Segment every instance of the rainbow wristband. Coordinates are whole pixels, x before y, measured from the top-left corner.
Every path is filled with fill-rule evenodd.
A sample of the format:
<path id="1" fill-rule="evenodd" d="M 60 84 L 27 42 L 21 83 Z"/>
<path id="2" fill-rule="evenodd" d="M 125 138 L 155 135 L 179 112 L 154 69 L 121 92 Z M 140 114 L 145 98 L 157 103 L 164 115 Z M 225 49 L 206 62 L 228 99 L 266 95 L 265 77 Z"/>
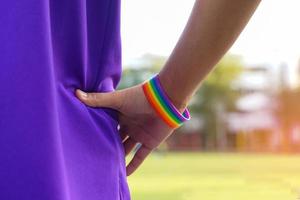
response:
<path id="1" fill-rule="evenodd" d="M 184 112 L 181 114 L 178 110 L 173 104 L 170 99 L 164 91 L 160 83 L 159 78 L 157 73 L 156 75 L 151 78 L 143 83 L 142 86 L 144 93 L 147 98 L 147 99 L 151 105 L 161 118 L 172 128 L 177 128 L 183 124 L 183 122 L 184 122 L 191 119 L 190 114 L 188 108 L 185 108 Z"/>

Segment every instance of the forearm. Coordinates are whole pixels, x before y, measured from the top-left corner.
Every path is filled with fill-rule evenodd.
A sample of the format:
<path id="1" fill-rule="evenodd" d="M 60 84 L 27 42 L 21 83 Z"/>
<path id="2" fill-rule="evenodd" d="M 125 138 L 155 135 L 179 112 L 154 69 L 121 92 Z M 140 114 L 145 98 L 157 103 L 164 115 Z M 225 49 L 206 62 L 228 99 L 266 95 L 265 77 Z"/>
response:
<path id="1" fill-rule="evenodd" d="M 186 106 L 191 98 L 197 90 L 202 80 L 211 70 L 232 45 L 248 22 L 261 0 L 196 0 L 191 14 L 187 24 L 177 44 L 162 70 L 159 73 L 160 80 L 163 87 L 172 101 L 178 109 L 182 111 Z"/>

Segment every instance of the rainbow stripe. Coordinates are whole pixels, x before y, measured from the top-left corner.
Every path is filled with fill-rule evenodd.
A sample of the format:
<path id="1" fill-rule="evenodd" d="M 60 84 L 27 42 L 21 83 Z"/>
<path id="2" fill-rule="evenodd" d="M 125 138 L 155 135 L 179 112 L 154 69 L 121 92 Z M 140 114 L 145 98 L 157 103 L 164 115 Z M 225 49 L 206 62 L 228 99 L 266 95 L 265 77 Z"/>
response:
<path id="1" fill-rule="evenodd" d="M 145 81 L 142 85 L 143 90 L 149 102 L 162 119 L 172 128 L 177 128 L 182 125 L 184 121 L 189 120 L 190 120 L 190 115 L 187 107 L 184 111 L 182 115 L 172 103 L 168 96 L 165 93 L 162 87 L 158 78 L 158 73 L 157 75 L 147 81 Z"/>

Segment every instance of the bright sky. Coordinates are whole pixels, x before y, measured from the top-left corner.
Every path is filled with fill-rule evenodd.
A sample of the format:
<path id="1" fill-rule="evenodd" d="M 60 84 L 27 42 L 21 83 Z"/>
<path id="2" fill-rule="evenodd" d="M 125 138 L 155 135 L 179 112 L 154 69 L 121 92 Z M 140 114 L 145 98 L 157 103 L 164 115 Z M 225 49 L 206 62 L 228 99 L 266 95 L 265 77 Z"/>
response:
<path id="1" fill-rule="evenodd" d="M 145 53 L 159 54 L 168 56 L 171 52 L 177 41 L 185 25 L 193 6 L 194 0 L 126 0 L 122 2 L 122 26 L 123 64 L 127 64 L 133 59 Z M 266 62 L 275 64 L 284 60 L 290 66 L 295 67 L 300 55 L 300 0 L 262 0 L 259 7 L 243 32 L 230 50 L 230 52 L 242 55 L 249 63 L 259 63 Z"/>

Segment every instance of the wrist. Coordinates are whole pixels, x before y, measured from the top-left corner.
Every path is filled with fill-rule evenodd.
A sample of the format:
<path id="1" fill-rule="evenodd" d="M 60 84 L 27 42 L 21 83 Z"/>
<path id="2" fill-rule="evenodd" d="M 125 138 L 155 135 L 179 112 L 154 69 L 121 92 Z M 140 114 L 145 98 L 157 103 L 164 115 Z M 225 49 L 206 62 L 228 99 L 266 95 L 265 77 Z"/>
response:
<path id="1" fill-rule="evenodd" d="M 188 98 L 183 96 L 179 88 L 175 88 L 177 87 L 175 83 L 174 85 L 174 80 L 172 80 L 171 81 L 170 76 L 166 76 L 164 73 L 160 72 L 159 71 L 158 76 L 160 83 L 166 94 L 172 102 L 175 107 L 182 113 L 187 106 L 188 104 Z"/>
<path id="2" fill-rule="evenodd" d="M 183 109 L 175 106 L 175 105 L 170 98 L 166 93 L 165 89 L 162 86 L 159 79 L 159 75 L 157 74 L 151 78 L 146 81 L 143 82 L 142 87 L 142 88 L 147 99 L 150 104 L 160 117 L 172 128 L 177 128 L 182 125 L 184 121 L 190 120 L 190 114 L 188 109 L 185 105 Z"/>

